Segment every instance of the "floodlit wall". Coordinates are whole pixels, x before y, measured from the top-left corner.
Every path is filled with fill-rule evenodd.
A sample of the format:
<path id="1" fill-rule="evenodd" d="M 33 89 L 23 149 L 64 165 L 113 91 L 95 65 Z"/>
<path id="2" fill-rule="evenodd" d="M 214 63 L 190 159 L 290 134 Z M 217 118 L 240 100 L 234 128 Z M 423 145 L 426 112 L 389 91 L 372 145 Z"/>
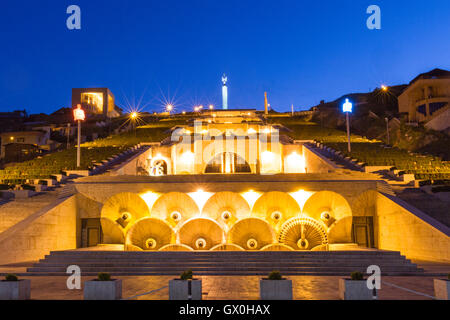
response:
<path id="1" fill-rule="evenodd" d="M 306 145 L 303 145 L 303 156 L 304 156 L 307 173 L 326 173 L 331 172 L 336 170 L 337 168 L 332 162 L 321 156 L 316 152 L 310 148 Z"/>
<path id="2" fill-rule="evenodd" d="M 450 262 L 450 229 L 441 223 L 430 217 L 416 208 L 395 197 L 379 193 L 376 200 L 376 222 L 378 229 L 376 236 L 379 249 L 399 251 L 409 259 L 414 259 L 428 261 Z"/>
<path id="3" fill-rule="evenodd" d="M 77 212 L 76 195 L 67 199 L 59 201 L 43 208 L 0 234 L 0 265 L 7 264 L 30 261 L 37 261 L 53 250 L 62 250 L 73 249 L 77 247 Z"/>

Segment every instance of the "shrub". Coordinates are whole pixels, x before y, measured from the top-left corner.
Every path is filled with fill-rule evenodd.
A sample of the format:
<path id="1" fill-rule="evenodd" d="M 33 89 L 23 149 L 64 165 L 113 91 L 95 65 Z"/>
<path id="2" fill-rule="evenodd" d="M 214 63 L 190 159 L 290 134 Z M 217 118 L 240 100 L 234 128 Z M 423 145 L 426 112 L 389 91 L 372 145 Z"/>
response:
<path id="1" fill-rule="evenodd" d="M 8 274 L 5 276 L 5 280 L 8 281 L 18 281 L 18 277 L 14 274 Z"/>
<path id="2" fill-rule="evenodd" d="M 111 281 L 111 275 L 108 273 L 98 273 L 98 281 Z"/>
<path id="3" fill-rule="evenodd" d="M 282 280 L 282 276 L 280 272 L 276 270 L 272 271 L 268 276 L 268 280 Z"/>
<path id="4" fill-rule="evenodd" d="M 351 276 L 351 280 L 363 280 L 363 273 L 362 273 L 358 271 L 353 271 L 355 272 L 352 272 L 350 276 Z"/>
<path id="5" fill-rule="evenodd" d="M 185 271 L 181 274 L 180 279 L 183 280 L 192 280 L 193 278 L 193 274 L 192 270 L 188 270 L 186 271 Z"/>

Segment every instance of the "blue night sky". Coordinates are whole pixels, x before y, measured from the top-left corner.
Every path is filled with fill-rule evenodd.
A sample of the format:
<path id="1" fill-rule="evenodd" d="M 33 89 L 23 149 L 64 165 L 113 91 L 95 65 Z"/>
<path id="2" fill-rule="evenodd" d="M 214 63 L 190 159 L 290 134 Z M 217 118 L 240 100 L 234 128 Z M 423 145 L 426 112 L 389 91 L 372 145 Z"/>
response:
<path id="1" fill-rule="evenodd" d="M 71 105 L 71 87 L 109 87 L 116 96 L 116 104 L 127 109 L 129 105 L 138 105 L 146 111 L 162 111 L 164 100 L 174 100 L 177 111 L 191 110 L 194 104 L 210 104 L 221 105 L 221 75 L 227 73 L 229 81 L 229 104 L 231 108 L 263 108 L 263 91 L 268 91 L 269 101 L 276 110 L 289 110 L 292 103 L 297 110 L 306 109 L 324 100 L 333 100 L 346 93 L 367 92 L 384 83 L 390 85 L 406 83 L 418 74 L 436 68 L 450 69 L 450 1 L 446 0 L 369 0 L 312 1 L 256 0 L 141 0 L 103 0 L 43 0 L 37 1 L 3 0 L 0 9 L 0 99 L 0 111 L 24 109 L 31 113 L 48 112 Z M 375 3 L 381 7 L 382 30 L 368 30 L 366 26 L 366 7 Z M 73 3 L 81 7 L 81 30 L 67 30 L 66 25 L 66 8 Z"/>

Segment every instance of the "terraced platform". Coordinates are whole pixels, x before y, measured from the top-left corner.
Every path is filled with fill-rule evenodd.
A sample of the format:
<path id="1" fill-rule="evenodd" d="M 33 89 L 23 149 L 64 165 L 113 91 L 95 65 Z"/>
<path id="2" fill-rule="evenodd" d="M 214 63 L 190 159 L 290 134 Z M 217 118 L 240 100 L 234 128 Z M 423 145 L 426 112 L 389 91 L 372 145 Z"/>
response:
<path id="1" fill-rule="evenodd" d="M 67 276 L 66 269 L 69 265 L 80 265 L 82 275 L 95 275 L 102 271 L 117 276 L 144 275 L 178 275 L 189 268 L 197 275 L 266 275 L 273 270 L 278 270 L 285 275 L 348 275 L 353 271 L 365 272 L 369 265 L 379 265 L 383 275 L 423 275 L 424 270 L 417 267 L 398 252 L 373 250 L 363 251 L 302 251 L 257 251 L 253 252 L 227 251 L 148 252 L 117 251 L 84 251 L 72 250 L 52 252 L 33 266 L 27 269 L 27 274 L 31 275 L 54 276 Z"/>

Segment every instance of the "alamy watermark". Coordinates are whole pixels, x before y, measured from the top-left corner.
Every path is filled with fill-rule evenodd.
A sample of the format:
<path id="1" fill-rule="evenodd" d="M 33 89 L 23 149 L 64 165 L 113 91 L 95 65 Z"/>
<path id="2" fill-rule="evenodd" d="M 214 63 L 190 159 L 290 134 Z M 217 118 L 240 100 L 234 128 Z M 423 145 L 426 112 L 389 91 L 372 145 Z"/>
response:
<path id="1" fill-rule="evenodd" d="M 66 25 L 69 30 L 80 30 L 81 28 L 81 10 L 79 6 L 75 5 L 71 5 L 67 7 L 66 13 L 71 15 L 67 18 L 66 23 Z"/>
<path id="2" fill-rule="evenodd" d="M 81 268 L 77 265 L 70 265 L 69 267 L 68 265 L 66 272 L 67 274 L 71 274 L 68 278 L 66 282 L 67 287 L 70 291 L 75 289 L 80 290 L 81 288 Z"/>
<path id="3" fill-rule="evenodd" d="M 381 10 L 379 6 L 377 5 L 371 5 L 367 8 L 366 13 L 370 15 L 366 21 L 366 25 L 369 30 L 375 30 L 373 29 L 380 30 L 381 28 Z"/>

